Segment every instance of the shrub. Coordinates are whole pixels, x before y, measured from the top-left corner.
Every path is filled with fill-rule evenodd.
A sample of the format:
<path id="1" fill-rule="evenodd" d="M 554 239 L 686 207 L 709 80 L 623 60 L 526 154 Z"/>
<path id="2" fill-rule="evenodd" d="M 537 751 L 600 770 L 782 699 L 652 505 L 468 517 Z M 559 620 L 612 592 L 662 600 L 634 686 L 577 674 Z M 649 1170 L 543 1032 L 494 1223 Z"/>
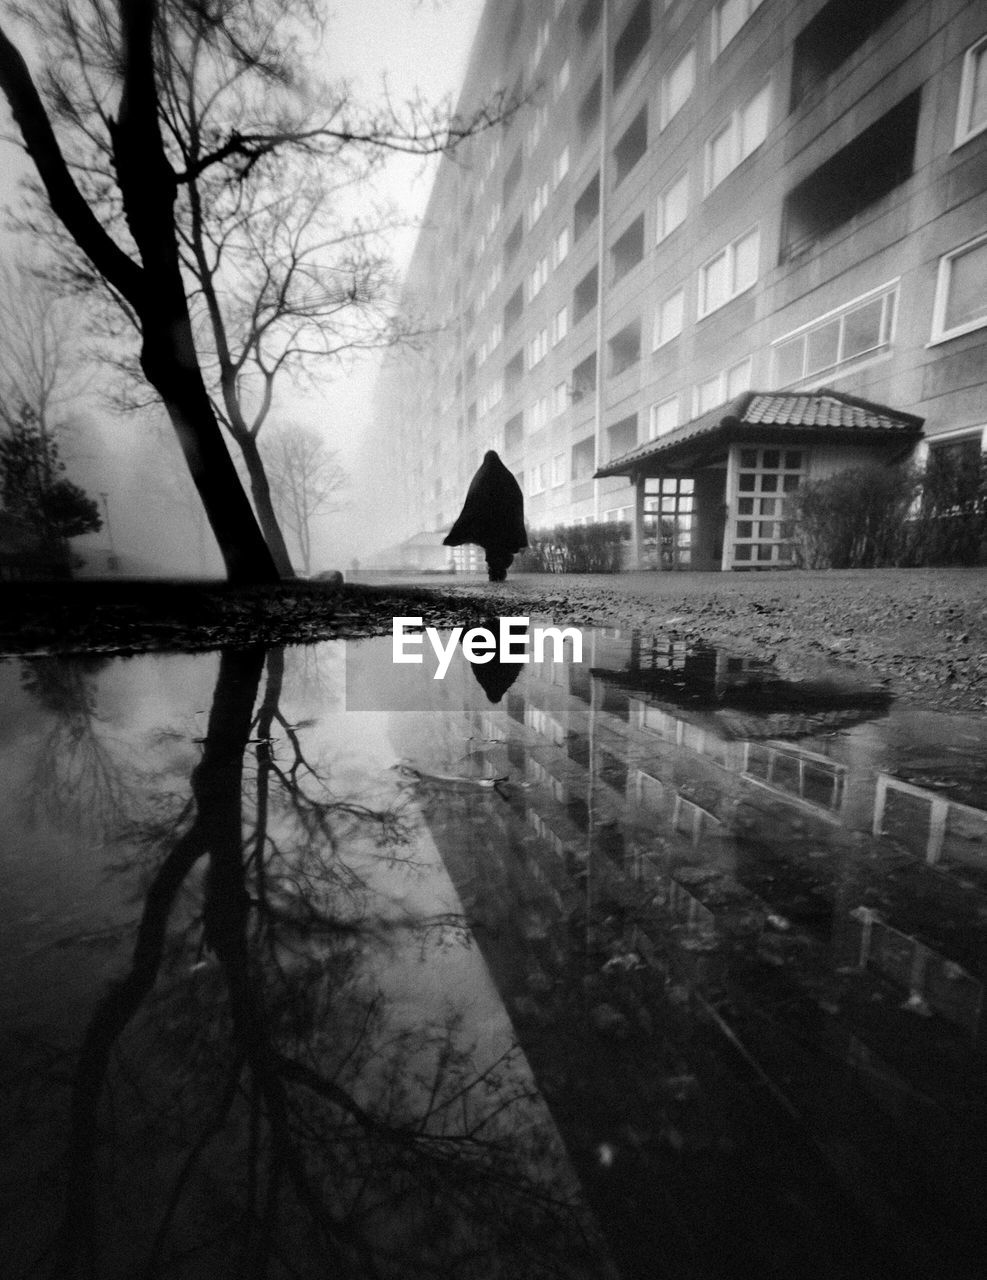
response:
<path id="1" fill-rule="evenodd" d="M 568 573 L 618 573 L 622 567 L 623 546 L 630 538 L 630 526 L 625 522 L 609 522 L 584 525 L 560 525 L 550 529 L 529 532 L 529 546 L 518 555 L 515 565 L 516 570 L 524 572 Z"/>
<path id="2" fill-rule="evenodd" d="M 842 471 L 824 479 L 806 482 L 790 499 L 787 514 L 794 522 L 794 538 L 797 561 L 808 568 L 850 568 L 913 563 L 915 531 L 909 520 L 918 493 L 919 475 L 908 466 L 889 466 L 873 463 Z"/>
<path id="3" fill-rule="evenodd" d="M 987 556 L 987 467 L 978 440 L 931 449 L 923 475 L 921 498 L 915 520 L 915 539 L 919 564 L 982 564 Z"/>

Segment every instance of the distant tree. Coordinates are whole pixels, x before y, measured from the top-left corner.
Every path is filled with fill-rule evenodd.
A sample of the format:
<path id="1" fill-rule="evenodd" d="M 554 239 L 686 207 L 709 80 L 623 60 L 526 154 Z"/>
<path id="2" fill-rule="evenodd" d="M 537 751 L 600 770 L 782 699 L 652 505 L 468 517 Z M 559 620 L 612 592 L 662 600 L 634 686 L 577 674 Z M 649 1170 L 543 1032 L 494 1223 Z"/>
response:
<path id="1" fill-rule="evenodd" d="M 0 406 L 29 406 L 43 431 L 56 439 L 71 420 L 74 403 L 87 382 L 79 345 L 73 332 L 73 300 L 56 289 L 39 264 L 20 259 L 0 263 Z"/>
<path id="2" fill-rule="evenodd" d="M 63 546 L 68 539 L 101 529 L 102 524 L 97 505 L 79 486 L 64 477 L 65 465 L 60 459 L 58 445 L 42 428 L 36 414 L 28 407 L 23 407 L 16 417 L 11 418 L 4 412 L 8 430 L 0 439 L 0 491 L 5 511 L 42 543 L 54 547 Z"/>
<path id="3" fill-rule="evenodd" d="M 270 436 L 265 448 L 265 459 L 276 510 L 282 522 L 294 537 L 300 553 L 302 570 L 307 577 L 312 571 L 312 533 L 317 519 L 341 508 L 340 496 L 347 483 L 347 474 L 338 461 L 338 456 L 316 429 L 292 422 L 279 428 Z"/>
<path id="4" fill-rule="evenodd" d="M 318 175 L 360 173 L 359 157 L 396 149 L 422 155 L 441 151 L 505 118 L 504 100 L 483 106 L 464 120 L 412 104 L 400 113 L 387 101 L 379 110 L 360 111 L 346 86 L 313 81 L 306 73 L 305 43 L 319 47 L 321 6 L 309 0 L 42 0 L 16 12 L 32 29 L 45 70 L 39 87 L 4 26 L 0 26 L 0 85 L 42 183 L 44 203 L 64 230 L 69 275 L 79 287 L 106 286 L 140 335 L 140 370 L 167 408 L 232 580 L 269 580 L 290 571 L 271 508 L 255 435 L 271 404 L 275 375 L 294 363 L 354 346 L 353 335 L 341 334 L 332 318 L 371 298 L 377 262 L 361 230 L 343 233 L 314 215 L 323 202 Z M 269 550 L 227 451 L 218 420 L 224 421 L 244 453 L 259 516 L 268 522 Z M 331 252 L 334 235 L 344 251 Z"/>

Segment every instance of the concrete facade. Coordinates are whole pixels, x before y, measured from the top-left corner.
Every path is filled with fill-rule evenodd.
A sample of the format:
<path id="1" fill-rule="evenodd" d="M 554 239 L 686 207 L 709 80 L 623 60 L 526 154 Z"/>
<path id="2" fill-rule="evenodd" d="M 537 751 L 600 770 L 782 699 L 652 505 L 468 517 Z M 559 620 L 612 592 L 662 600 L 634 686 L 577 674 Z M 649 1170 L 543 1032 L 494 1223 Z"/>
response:
<path id="1" fill-rule="evenodd" d="M 377 407 L 381 457 L 403 486 L 402 534 L 449 527 L 484 451 L 494 447 L 523 485 L 529 529 L 585 520 L 632 519 L 641 502 L 653 523 L 661 498 L 622 476 L 592 477 L 616 459 L 701 417 L 748 389 L 808 391 L 824 387 L 924 419 L 925 448 L 984 439 L 987 428 L 987 12 L 978 0 L 796 0 L 489 0 L 480 23 L 459 108 L 462 115 L 501 92 L 528 98 L 508 124 L 491 128 L 442 161 L 406 283 L 405 304 L 429 334 L 419 350 L 393 352 L 381 376 Z M 713 512 L 693 521 L 695 493 L 722 491 L 709 477 L 677 473 L 676 495 L 683 563 L 732 568 L 731 524 L 710 534 Z M 832 471 L 850 445 L 816 440 L 803 461 L 803 475 Z"/>

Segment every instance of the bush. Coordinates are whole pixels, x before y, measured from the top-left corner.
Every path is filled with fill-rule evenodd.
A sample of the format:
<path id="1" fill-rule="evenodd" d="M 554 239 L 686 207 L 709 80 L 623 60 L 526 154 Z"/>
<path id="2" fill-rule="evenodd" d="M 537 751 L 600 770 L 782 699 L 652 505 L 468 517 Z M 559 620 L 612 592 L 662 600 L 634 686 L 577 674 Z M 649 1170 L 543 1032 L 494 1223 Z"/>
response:
<path id="1" fill-rule="evenodd" d="M 529 531 L 529 546 L 518 555 L 515 565 L 516 571 L 555 573 L 617 573 L 622 569 L 623 545 L 630 539 L 630 525 L 624 521 L 582 525 L 561 525 L 549 530 Z"/>
<path id="2" fill-rule="evenodd" d="M 919 563 L 930 565 L 983 563 L 987 557 L 987 467 L 978 440 L 931 449 L 922 480 L 922 495 L 915 521 L 915 539 Z"/>
<path id="3" fill-rule="evenodd" d="M 808 568 L 851 568 L 914 563 L 915 530 L 908 517 L 915 504 L 919 485 L 919 473 L 907 466 L 886 466 L 875 463 L 842 471 L 822 480 L 806 482 L 790 499 L 786 516 L 792 520 L 797 562 Z"/>
<path id="4" fill-rule="evenodd" d="M 983 563 L 987 555 L 987 468 L 977 442 L 970 446 L 933 449 L 923 470 L 907 465 L 888 467 L 875 463 L 842 471 L 824 480 L 805 483 L 789 501 L 785 517 L 792 520 L 797 562 L 809 568 L 839 568 Z"/>

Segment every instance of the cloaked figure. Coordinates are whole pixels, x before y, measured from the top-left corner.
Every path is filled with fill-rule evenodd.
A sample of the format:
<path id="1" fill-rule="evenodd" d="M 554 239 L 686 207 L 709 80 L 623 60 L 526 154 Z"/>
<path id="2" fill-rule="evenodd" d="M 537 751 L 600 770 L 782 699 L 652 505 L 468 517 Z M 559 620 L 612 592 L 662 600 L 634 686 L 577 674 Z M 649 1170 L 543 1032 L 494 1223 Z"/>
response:
<path id="1" fill-rule="evenodd" d="M 462 511 L 449 533 L 443 540 L 443 545 L 457 546 L 472 542 L 483 547 L 488 567 L 488 575 L 491 582 L 504 581 L 515 553 L 528 545 L 524 525 L 523 494 L 513 475 L 504 465 L 494 450 L 487 452 L 469 487 Z"/>

